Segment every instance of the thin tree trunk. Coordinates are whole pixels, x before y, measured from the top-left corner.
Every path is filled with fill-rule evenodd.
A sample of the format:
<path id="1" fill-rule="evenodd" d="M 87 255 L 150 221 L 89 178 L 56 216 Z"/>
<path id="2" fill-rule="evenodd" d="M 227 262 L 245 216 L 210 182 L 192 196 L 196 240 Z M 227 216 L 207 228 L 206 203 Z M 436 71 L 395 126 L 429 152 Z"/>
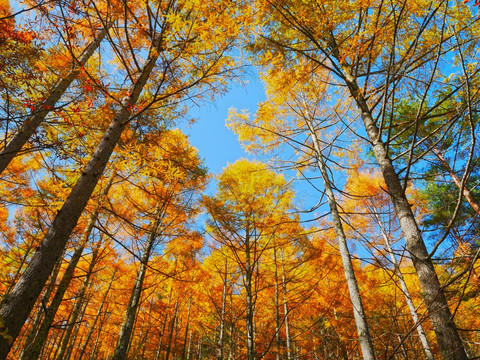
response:
<path id="1" fill-rule="evenodd" d="M 81 289 L 78 295 L 76 303 L 70 320 L 63 340 L 61 346 L 59 354 L 56 360 L 63 360 L 70 340 L 71 335 L 73 331 L 76 326 L 78 318 L 81 312 L 84 307 L 85 294 L 87 289 L 90 284 L 90 278 L 92 274 L 97 261 L 98 252 L 98 248 L 95 248 L 92 254 L 92 258 L 88 269 Z"/>
<path id="2" fill-rule="evenodd" d="M 282 254 L 281 258 L 282 262 L 282 284 L 283 298 L 284 316 L 285 328 L 286 338 L 287 356 L 287 360 L 291 360 L 292 358 L 291 340 L 289 322 L 289 314 L 288 303 L 285 272 L 284 259 L 282 252 L 281 255 Z"/>
<path id="3" fill-rule="evenodd" d="M 382 172 L 384 180 L 396 212 L 405 240 L 407 248 L 411 256 L 413 264 L 416 270 L 432 324 L 434 329 L 443 359 L 448 360 L 464 360 L 468 359 L 467 355 L 453 319 L 448 303 L 434 267 L 432 260 L 427 250 L 421 234 L 402 185 L 389 156 L 385 145 L 381 139 L 381 135 L 367 103 L 354 78 L 347 67 L 343 67 L 344 75 L 344 80 L 358 108 L 362 119 L 377 162 Z"/>
<path id="4" fill-rule="evenodd" d="M 89 360 L 99 359 L 103 357 L 97 355 L 97 350 L 104 324 L 106 323 L 106 321 L 109 316 L 108 310 L 108 306 L 109 304 L 107 302 L 107 309 L 104 313 L 103 319 L 100 323 L 100 324 L 96 338 L 90 355 Z"/>
<path id="5" fill-rule="evenodd" d="M 34 133 L 49 113 L 55 108 L 58 101 L 79 73 L 81 68 L 89 59 L 97 49 L 113 24 L 113 22 L 108 22 L 98 35 L 85 49 L 80 57 L 72 65 L 72 69 L 54 88 L 46 99 L 35 106 L 34 113 L 30 116 L 2 150 L 0 154 L 0 175 L 6 169 L 8 165 Z"/>
<path id="6" fill-rule="evenodd" d="M 219 337 L 217 347 L 217 360 L 223 360 L 224 352 L 224 341 L 225 323 L 226 303 L 227 281 L 227 259 L 225 259 L 225 269 L 223 281 L 222 302 L 221 316 L 220 323 Z"/>
<path id="7" fill-rule="evenodd" d="M 331 213 L 333 223 L 343 264 L 344 271 L 346 279 L 354 314 L 358 337 L 364 360 L 375 360 L 374 352 L 363 306 L 348 247 L 346 238 L 340 216 L 338 210 L 337 205 L 321 150 L 319 141 L 312 123 L 307 114 L 305 117 L 305 122 L 309 129 L 312 139 L 316 155 L 317 165 L 321 173 Z"/>
<path id="8" fill-rule="evenodd" d="M 435 146 L 433 150 L 435 154 L 442 164 L 446 169 L 452 179 L 454 183 L 457 187 L 462 193 L 464 197 L 473 209 L 478 216 L 480 216 L 480 206 L 473 198 L 470 191 L 464 186 L 462 187 L 462 181 L 460 180 L 452 169 L 443 155 Z"/>
<path id="9" fill-rule="evenodd" d="M 80 259 L 96 222 L 102 205 L 113 183 L 113 181 L 116 175 L 116 170 L 114 170 L 99 198 L 96 206 L 83 233 L 82 238 L 73 255 L 66 269 L 55 294 L 45 314 L 45 317 L 35 338 L 29 347 L 25 350 L 21 357 L 21 360 L 36 360 L 38 358 L 43 346 L 46 342 L 48 334 L 58 309 L 69 286 L 74 274 L 77 265 Z"/>
<path id="10" fill-rule="evenodd" d="M 397 261 L 386 232 L 384 227 L 376 211 L 374 209 L 373 213 L 378 225 L 379 225 L 388 253 L 389 252 L 392 263 L 394 266 L 396 276 L 397 275 L 403 294 L 404 292 L 405 299 L 410 311 L 415 326 L 417 330 L 418 335 L 422 344 L 425 355 L 427 360 L 434 360 L 433 354 L 430 347 L 425 333 L 420 321 L 414 304 L 411 297 L 399 265 Z"/>
<path id="11" fill-rule="evenodd" d="M 100 317 L 101 313 L 107 297 L 112 285 L 116 274 L 116 270 L 114 270 L 113 274 L 105 293 L 100 304 L 97 312 L 94 319 L 93 323 L 90 327 L 90 329 L 78 358 L 78 360 L 81 360 L 87 348 L 88 344 L 95 329 L 97 322 Z"/>
<path id="12" fill-rule="evenodd" d="M 163 336 L 164 336 L 168 320 L 168 311 L 165 311 L 164 321 L 163 324 L 162 329 L 159 340 L 159 343 L 155 360 L 159 360 L 160 358 L 162 348 Z M 167 310 L 170 306 L 170 304 L 173 291 L 173 287 L 171 287 L 170 290 L 167 303 Z M 176 270 L 176 266 L 175 264 L 175 268 Z"/>
<path id="13" fill-rule="evenodd" d="M 184 360 L 185 360 L 187 344 L 187 339 L 189 330 L 190 312 L 191 307 L 192 295 L 190 295 L 189 300 L 186 323 L 184 338 L 184 345 L 183 347 L 181 359 Z"/>
<path id="14" fill-rule="evenodd" d="M 38 311 L 34 320 L 31 328 L 28 333 L 21 353 L 19 358 L 22 358 L 24 353 L 32 344 L 35 338 L 41 324 L 42 318 L 45 314 L 46 305 L 48 302 L 54 289 L 58 274 L 61 267 L 62 259 L 59 259 L 57 263 L 51 276 L 50 283 L 41 299 Z"/>
<path id="15" fill-rule="evenodd" d="M 133 332 L 134 324 L 140 300 L 144 280 L 150 255 L 152 250 L 158 233 L 157 232 L 162 218 L 162 214 L 157 207 L 156 214 L 156 218 L 154 221 L 143 253 L 141 259 L 140 267 L 137 273 L 134 285 L 124 318 L 118 341 L 115 348 L 112 360 L 122 360 L 127 358 L 128 347 Z"/>
<path id="16" fill-rule="evenodd" d="M 3 299 L 0 309 L 0 333 L 4 334 L 0 338 L 0 360 L 5 360 L 10 349 L 18 335 L 56 262 L 60 256 L 70 235 L 73 230 L 110 158 L 113 151 L 123 131 L 127 125 L 133 109 L 149 77 L 160 54 L 162 37 L 158 36 L 152 45 L 146 62 L 136 81 L 132 86 L 130 94 L 122 100 L 121 107 L 117 112 L 97 147 L 94 153 L 62 207 L 58 212 L 47 234 L 38 248 L 25 271 L 8 297 Z"/>
<path id="17" fill-rule="evenodd" d="M 255 360 L 254 343 L 254 303 L 252 289 L 252 282 L 254 267 L 252 264 L 251 253 L 250 235 L 248 223 L 246 227 L 245 246 L 245 278 L 246 300 L 246 314 L 247 336 L 247 360 Z"/>
<path id="18" fill-rule="evenodd" d="M 275 331 L 275 342 L 276 346 L 275 359 L 280 360 L 280 350 L 281 346 L 280 339 L 280 317 L 279 308 L 280 304 L 279 297 L 279 283 L 278 274 L 277 253 L 277 249 L 275 243 L 273 247 L 274 266 L 274 270 L 275 292 Z"/>
<path id="19" fill-rule="evenodd" d="M 166 351 L 165 360 L 169 360 L 170 353 L 171 351 L 173 334 L 175 330 L 175 323 L 177 318 L 178 306 L 178 294 L 175 302 L 173 315 L 170 323 L 169 336 L 168 343 Z"/>

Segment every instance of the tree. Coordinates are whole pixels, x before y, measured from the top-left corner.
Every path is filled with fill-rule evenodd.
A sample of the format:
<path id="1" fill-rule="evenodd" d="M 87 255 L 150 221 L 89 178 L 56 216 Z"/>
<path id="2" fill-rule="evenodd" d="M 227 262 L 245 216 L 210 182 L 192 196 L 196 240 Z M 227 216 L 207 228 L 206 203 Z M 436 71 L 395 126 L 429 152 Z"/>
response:
<path id="1" fill-rule="evenodd" d="M 219 177 L 218 191 L 215 197 L 205 198 L 205 205 L 208 211 L 210 218 L 208 226 L 212 237 L 223 247 L 227 248 L 229 253 L 239 268 L 242 274 L 242 287 L 245 292 L 246 354 L 247 359 L 253 360 L 262 355 L 256 353 L 255 342 L 255 316 L 258 293 L 262 287 L 260 274 L 262 261 L 267 249 L 272 246 L 276 237 L 288 223 L 298 221 L 287 213 L 293 198 L 293 193 L 288 188 L 284 178 L 266 169 L 264 164 L 240 160 L 233 164 L 229 165 Z M 297 238 L 302 235 L 297 233 Z"/>
<path id="2" fill-rule="evenodd" d="M 0 359 L 5 358 L 35 302 L 46 280 L 63 249 L 108 162 L 110 157 L 124 130 L 138 114 L 153 106 L 166 106 L 170 103 L 176 104 L 184 98 L 186 94 L 191 97 L 203 95 L 208 89 L 220 91 L 222 86 L 215 81 L 222 81 L 232 68 L 233 63 L 226 53 L 240 30 L 236 21 L 240 24 L 248 15 L 238 15 L 237 8 L 231 8 L 216 2 L 200 2 L 194 1 L 183 4 L 177 4 L 172 1 L 166 4 L 159 4 L 157 10 L 152 10 L 149 4 L 144 4 L 144 16 L 148 17 L 152 14 L 157 14 L 148 25 L 147 34 L 151 35 L 148 48 L 148 55 L 143 64 L 135 74 L 109 125 L 92 156 L 53 222 L 49 230 L 22 276 L 8 297 L 4 298 L 0 307 L 1 331 L 3 335 L 0 339 Z M 215 43 L 210 42 L 212 29 L 219 29 Z M 150 84 L 147 88 L 144 97 L 140 97 L 150 78 Z M 124 19 L 125 23 L 136 20 L 135 16 Z M 223 8 L 222 12 L 212 11 L 218 7 Z"/>
<path id="3" fill-rule="evenodd" d="M 386 3 L 380 2 L 325 2 L 321 3 L 289 1 L 285 2 L 259 1 L 256 7 L 263 10 L 258 13 L 265 41 L 254 49 L 265 54 L 260 60 L 271 62 L 272 57 L 291 68 L 306 62 L 313 68 L 322 67 L 345 88 L 353 103 L 352 113 L 360 117 L 370 146 L 384 178 L 421 285 L 443 358 L 448 359 L 467 359 L 466 353 L 452 317 L 446 297 L 434 268 L 431 256 L 426 247 L 416 220 L 411 210 L 405 191 L 409 178 L 409 169 L 413 161 L 412 150 L 418 142 L 417 138 L 406 147 L 410 155 L 406 169 L 396 169 L 389 152 L 392 117 L 393 106 L 409 89 L 416 89 L 422 104 L 429 104 L 429 96 L 444 85 L 449 83 L 448 74 L 442 74 L 441 70 L 452 64 L 453 53 L 461 57 L 458 67 L 468 82 L 474 73 L 466 71 L 465 55 L 475 56 L 465 44 L 476 41 L 475 34 L 477 27 L 465 7 L 450 6 L 448 1 L 433 3 L 420 1 Z M 436 80 L 437 76 L 446 79 L 445 84 Z M 455 23 L 454 27 L 447 27 L 449 21 Z M 455 94 L 459 88 L 455 88 L 448 94 Z M 437 102 L 428 108 L 436 108 Z M 469 111 L 462 107 L 462 112 Z"/>

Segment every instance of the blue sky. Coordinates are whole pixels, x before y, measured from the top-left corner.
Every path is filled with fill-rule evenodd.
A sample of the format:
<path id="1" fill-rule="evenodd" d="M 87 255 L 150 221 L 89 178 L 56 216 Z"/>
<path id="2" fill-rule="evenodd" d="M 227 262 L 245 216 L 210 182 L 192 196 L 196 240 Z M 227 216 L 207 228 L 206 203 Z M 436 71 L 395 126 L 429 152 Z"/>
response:
<path id="1" fill-rule="evenodd" d="M 212 174 L 218 174 L 227 164 L 235 162 L 238 159 L 244 157 L 251 157 L 246 154 L 238 141 L 237 135 L 225 126 L 225 121 L 228 116 L 229 109 L 233 107 L 240 110 L 247 109 L 251 113 L 256 112 L 258 102 L 265 100 L 264 88 L 260 80 L 253 75 L 249 75 L 247 84 L 233 84 L 228 92 L 213 103 L 208 103 L 191 109 L 191 116 L 198 119 L 195 123 L 189 127 L 182 127 L 182 129 L 189 137 L 191 144 L 199 150 L 200 157 L 204 159 L 206 165 Z"/>

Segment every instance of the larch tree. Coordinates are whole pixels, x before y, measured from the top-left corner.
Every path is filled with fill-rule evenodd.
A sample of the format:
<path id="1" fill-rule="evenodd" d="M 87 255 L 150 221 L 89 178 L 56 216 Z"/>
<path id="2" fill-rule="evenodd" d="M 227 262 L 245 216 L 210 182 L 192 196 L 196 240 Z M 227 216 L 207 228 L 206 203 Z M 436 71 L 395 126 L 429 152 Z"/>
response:
<path id="1" fill-rule="evenodd" d="M 169 2 L 139 4 L 132 9 L 126 4 L 124 21 L 125 25 L 118 41 L 124 43 L 126 49 L 131 49 L 130 53 L 133 57 L 131 65 L 136 70 L 128 73 L 130 84 L 118 103 L 115 113 L 107 129 L 62 207 L 58 212 L 47 234 L 37 249 L 28 266 L 10 294 L 2 299 L 0 310 L 0 331 L 3 335 L 0 339 L 0 358 L 4 360 L 33 306 L 57 260 L 61 255 L 67 241 L 108 162 L 113 151 L 125 129 L 138 114 L 152 107 L 167 107 L 171 104 L 175 105 L 186 98 L 203 96 L 207 93 L 218 92 L 223 88 L 222 82 L 234 66 L 232 58 L 227 55 L 245 21 L 249 16 L 246 6 L 243 13 L 239 13 L 241 3 L 232 7 L 217 1 L 206 2 L 190 1 L 183 3 Z M 143 54 L 147 56 L 141 64 L 140 54 L 131 47 L 130 25 L 142 33 Z M 117 54 L 120 61 L 125 68 L 129 65 L 121 62 L 125 59 L 122 54 Z M 138 24 L 138 16 L 142 16 L 145 21 Z M 212 29 L 215 29 L 215 42 L 212 36 Z"/>
<path id="2" fill-rule="evenodd" d="M 259 292 L 262 287 L 260 274 L 263 260 L 267 250 L 273 245 L 275 237 L 282 233 L 282 228 L 288 223 L 299 220 L 287 213 L 292 206 L 293 194 L 283 177 L 268 170 L 264 164 L 240 160 L 227 167 L 219 177 L 219 181 L 217 194 L 210 198 L 205 198 L 205 203 L 210 219 L 208 225 L 211 237 L 222 246 L 227 248 L 242 273 L 242 287 L 245 293 L 246 353 L 246 358 L 252 360 L 264 356 L 255 347 L 255 316 Z"/>
<path id="3" fill-rule="evenodd" d="M 360 118 L 364 133 L 380 168 L 397 215 L 409 253 L 412 258 L 422 289 L 443 359 L 466 359 L 467 355 L 450 310 L 447 299 L 434 267 L 432 256 L 426 246 L 417 220 L 412 212 L 405 190 L 410 179 L 411 167 L 417 159 L 413 155 L 413 150 L 423 140 L 416 136 L 404 147 L 408 158 L 405 168 L 397 168 L 389 150 L 392 143 L 392 127 L 400 125 L 394 122 L 395 104 L 413 89 L 420 102 L 415 130 L 423 119 L 441 104 L 431 101 L 432 94 L 451 85 L 450 71 L 444 70 L 455 68 L 462 76 L 462 86 L 452 86 L 445 97 L 454 96 L 462 89 L 469 89 L 469 82 L 477 70 L 467 67 L 467 62 L 475 61 L 474 45 L 478 40 L 478 25 L 467 6 L 447 1 L 436 2 L 424 1 L 398 1 L 387 3 L 380 1 L 357 2 L 341 1 L 266 1 L 257 1 L 259 30 L 264 41 L 253 47 L 259 54 L 258 59 L 269 68 L 272 61 L 278 65 L 277 70 L 293 67 L 297 64 L 309 63 L 312 68 L 320 67 L 326 70 L 338 89 L 343 89 L 352 101 L 351 116 Z M 460 113 L 472 114 L 468 103 L 458 108 Z M 445 240 L 440 236 L 439 243 Z"/>

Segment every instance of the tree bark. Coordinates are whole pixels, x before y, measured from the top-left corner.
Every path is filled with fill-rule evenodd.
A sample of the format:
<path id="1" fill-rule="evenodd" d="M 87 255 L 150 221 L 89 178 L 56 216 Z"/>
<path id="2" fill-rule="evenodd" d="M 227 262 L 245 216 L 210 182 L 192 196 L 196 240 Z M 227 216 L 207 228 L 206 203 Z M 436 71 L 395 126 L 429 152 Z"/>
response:
<path id="1" fill-rule="evenodd" d="M 85 294 L 87 289 L 90 284 L 90 279 L 95 265 L 96 265 L 98 253 L 98 248 L 93 250 L 92 257 L 89 267 L 87 271 L 86 276 L 81 289 L 77 297 L 77 300 L 71 317 L 63 340 L 61 346 L 60 351 L 56 359 L 59 360 L 63 360 L 70 340 L 71 335 L 77 323 L 78 318 L 84 306 Z"/>
<path id="2" fill-rule="evenodd" d="M 94 153 L 62 207 L 58 212 L 47 234 L 37 249 L 29 265 L 8 297 L 4 298 L 0 307 L 0 356 L 0 360 L 5 360 L 12 345 L 17 337 L 57 260 L 60 256 L 70 235 L 73 230 L 109 160 L 112 153 L 123 131 L 127 125 L 133 109 L 153 69 L 160 52 L 162 39 L 159 35 L 152 45 L 146 62 L 136 81 L 132 86 L 130 94 L 123 99 L 120 107 L 102 138 Z"/>
<path id="3" fill-rule="evenodd" d="M 462 181 L 460 180 L 452 169 L 443 155 L 435 146 L 433 150 L 435 154 L 442 164 L 446 169 L 452 179 L 453 182 L 457 187 L 469 204 L 473 209 L 478 216 L 480 216 L 480 206 L 473 198 L 470 191 L 464 185 L 462 189 Z"/>
<path id="4" fill-rule="evenodd" d="M 403 293 L 410 312 L 415 326 L 424 350 L 425 356 L 427 360 L 434 360 L 433 354 L 432 352 L 425 333 L 420 321 L 414 304 L 411 297 L 399 265 L 396 258 L 392 248 L 388 237 L 384 227 L 380 220 L 379 216 L 375 210 L 373 210 L 374 216 L 380 228 L 387 250 L 390 255 L 391 260 L 393 265 Z"/>
<path id="5" fill-rule="evenodd" d="M 8 165 L 34 133 L 52 109 L 54 109 L 58 101 L 73 81 L 78 75 L 81 68 L 89 59 L 98 48 L 100 44 L 105 37 L 112 26 L 114 22 L 108 22 L 105 27 L 98 35 L 84 50 L 81 56 L 72 65 L 72 70 L 56 85 L 47 98 L 35 107 L 34 113 L 30 116 L 2 150 L 0 154 L 0 175 L 6 169 Z"/>
<path id="6" fill-rule="evenodd" d="M 127 351 L 133 331 L 135 319 L 139 305 L 144 280 L 150 255 L 154 245 L 157 235 L 158 228 L 162 218 L 160 211 L 157 208 L 156 213 L 156 218 L 154 221 L 144 250 L 141 259 L 140 267 L 137 273 L 134 285 L 132 290 L 131 295 L 124 318 L 118 341 L 115 348 L 112 360 L 122 360 L 127 358 Z"/>
<path id="7" fill-rule="evenodd" d="M 48 334 L 58 309 L 69 286 L 74 274 L 77 265 L 81 257 L 97 219 L 104 200 L 108 194 L 116 174 L 116 170 L 114 170 L 99 198 L 96 206 L 88 222 L 81 239 L 80 243 L 75 250 L 59 284 L 56 292 L 47 310 L 43 321 L 33 341 L 24 351 L 21 357 L 21 360 L 33 360 L 38 359 L 42 349 L 47 340 Z"/>
<path id="8" fill-rule="evenodd" d="M 116 272 L 116 270 L 114 270 L 113 274 L 106 291 L 99 306 L 98 310 L 96 314 L 92 325 L 91 325 L 85 341 L 81 351 L 78 357 L 78 360 L 81 360 L 83 356 L 86 351 L 88 344 L 92 336 L 96 326 L 97 322 L 100 317 L 101 313 L 107 297 L 112 285 L 115 278 Z"/>
<path id="9" fill-rule="evenodd" d="M 333 223 L 342 260 L 343 266 L 353 310 L 360 346 L 364 360 L 375 360 L 374 352 L 363 306 L 348 247 L 346 238 L 333 191 L 318 139 L 312 123 L 307 113 L 304 119 L 312 137 L 314 147 L 316 156 L 317 165 L 320 170 L 331 213 Z"/>
<path id="10" fill-rule="evenodd" d="M 225 269 L 223 281 L 222 302 L 221 316 L 220 320 L 220 324 L 219 337 L 217 345 L 217 360 L 223 360 L 224 354 L 224 343 L 225 323 L 226 303 L 227 281 L 227 259 L 225 259 L 225 264 L 224 269 Z"/>
<path id="11" fill-rule="evenodd" d="M 410 254 L 419 279 L 420 284 L 442 356 L 446 360 L 464 360 L 468 359 L 467 355 L 456 327 L 443 290 L 434 267 L 433 262 L 427 250 L 404 190 L 387 151 L 366 100 L 362 94 L 355 79 L 347 67 L 343 67 L 344 75 L 344 80 L 356 104 L 359 111 L 377 162 L 380 168 L 404 236 L 407 248 Z"/>

